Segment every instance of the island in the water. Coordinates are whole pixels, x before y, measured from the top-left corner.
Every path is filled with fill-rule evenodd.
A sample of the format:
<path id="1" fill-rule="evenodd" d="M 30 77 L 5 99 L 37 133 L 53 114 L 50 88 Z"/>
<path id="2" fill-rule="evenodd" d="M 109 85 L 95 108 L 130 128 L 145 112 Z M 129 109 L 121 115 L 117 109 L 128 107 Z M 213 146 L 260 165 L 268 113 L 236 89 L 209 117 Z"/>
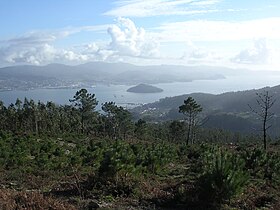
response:
<path id="1" fill-rule="evenodd" d="M 134 86 L 128 89 L 127 92 L 140 93 L 156 93 L 163 92 L 163 89 L 150 85 L 144 84 L 141 84 Z"/>

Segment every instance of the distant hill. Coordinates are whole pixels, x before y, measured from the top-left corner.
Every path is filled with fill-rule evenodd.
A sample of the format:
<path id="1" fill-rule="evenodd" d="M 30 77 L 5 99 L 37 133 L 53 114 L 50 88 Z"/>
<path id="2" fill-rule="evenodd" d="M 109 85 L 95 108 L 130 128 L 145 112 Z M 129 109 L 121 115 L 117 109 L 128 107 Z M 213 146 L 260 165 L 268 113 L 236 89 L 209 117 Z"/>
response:
<path id="1" fill-rule="evenodd" d="M 44 66 L 34 66 L 30 65 L 12 66 L 0 68 L 0 90 L 37 88 L 46 87 L 59 87 L 63 86 L 68 87 L 79 84 L 84 87 L 99 83 L 135 85 L 141 83 L 150 84 L 176 82 L 190 82 L 194 80 L 208 80 L 223 79 L 226 77 L 220 72 L 228 72 L 232 73 L 234 70 L 221 67 L 216 67 L 216 68 L 204 66 L 189 66 L 167 65 L 140 66 L 124 63 L 92 62 L 74 66 L 59 64 L 51 64 Z"/>
<path id="2" fill-rule="evenodd" d="M 178 119 L 184 119 L 184 115 L 178 112 L 178 107 L 183 104 L 183 101 L 190 96 L 194 98 L 203 108 L 203 117 L 208 117 L 208 120 L 204 126 L 212 128 L 219 128 L 241 132 L 247 132 L 258 131 L 260 128 L 260 121 L 256 115 L 252 112 L 248 105 L 255 109 L 260 109 L 256 102 L 257 97 L 256 93 L 261 93 L 267 91 L 277 100 L 270 111 L 276 114 L 272 122 L 272 126 L 270 133 L 274 135 L 280 135 L 279 124 L 280 126 L 280 85 L 273 87 L 267 87 L 260 89 L 246 90 L 248 91 L 229 92 L 217 95 L 200 93 L 187 94 L 173 97 L 167 97 L 156 102 L 137 107 L 131 110 L 134 114 L 135 118 L 142 118 L 149 121 L 162 121 Z"/>
<path id="3" fill-rule="evenodd" d="M 132 87 L 127 90 L 127 92 L 140 93 L 156 93 L 163 92 L 163 89 L 150 85 L 144 84 L 139 84 L 139 85 Z"/>

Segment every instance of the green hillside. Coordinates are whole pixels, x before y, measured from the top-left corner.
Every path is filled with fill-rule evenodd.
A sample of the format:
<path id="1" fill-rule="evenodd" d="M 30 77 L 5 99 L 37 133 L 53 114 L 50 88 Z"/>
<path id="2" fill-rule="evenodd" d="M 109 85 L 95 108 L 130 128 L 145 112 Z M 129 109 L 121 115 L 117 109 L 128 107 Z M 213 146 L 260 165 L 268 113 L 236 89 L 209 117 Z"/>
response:
<path id="1" fill-rule="evenodd" d="M 220 128 L 235 131 L 251 133 L 259 127 L 261 122 L 256 119 L 257 117 L 252 111 L 248 105 L 256 109 L 259 108 L 256 101 L 258 98 L 256 93 L 261 93 L 268 91 L 276 100 L 276 101 L 271 111 L 276 114 L 272 122 L 273 125 L 270 132 L 275 136 L 280 134 L 279 130 L 277 126 L 280 121 L 280 110 L 277 108 L 280 107 L 280 100 L 277 100 L 280 96 L 280 86 L 276 86 L 274 87 L 268 87 L 260 89 L 225 93 L 217 95 L 200 93 L 195 93 L 161 99 L 159 101 L 134 108 L 131 112 L 134 114 L 135 118 L 142 118 L 148 121 L 155 122 L 179 119 L 183 119 L 184 115 L 180 114 L 178 108 L 187 97 L 192 96 L 203 108 L 203 116 L 210 118 L 204 126 L 211 128 Z"/>

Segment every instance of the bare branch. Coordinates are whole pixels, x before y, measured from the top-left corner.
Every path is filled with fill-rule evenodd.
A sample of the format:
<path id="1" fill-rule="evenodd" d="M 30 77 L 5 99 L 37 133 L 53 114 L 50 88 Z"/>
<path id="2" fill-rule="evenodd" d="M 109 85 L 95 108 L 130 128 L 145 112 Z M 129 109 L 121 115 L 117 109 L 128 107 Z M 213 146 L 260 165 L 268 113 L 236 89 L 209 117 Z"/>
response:
<path id="1" fill-rule="evenodd" d="M 255 108 L 254 110 L 250 105 L 248 105 L 253 113 L 254 113 L 259 116 L 262 123 L 263 141 L 264 145 L 264 149 L 266 150 L 266 146 L 267 130 L 271 128 L 272 126 L 272 124 L 268 125 L 267 123 L 275 116 L 275 114 L 269 111 L 274 104 L 275 104 L 276 100 L 273 95 L 269 95 L 269 91 L 265 91 L 265 93 L 256 93 L 257 97 L 256 101 L 260 109 L 258 112 Z"/>

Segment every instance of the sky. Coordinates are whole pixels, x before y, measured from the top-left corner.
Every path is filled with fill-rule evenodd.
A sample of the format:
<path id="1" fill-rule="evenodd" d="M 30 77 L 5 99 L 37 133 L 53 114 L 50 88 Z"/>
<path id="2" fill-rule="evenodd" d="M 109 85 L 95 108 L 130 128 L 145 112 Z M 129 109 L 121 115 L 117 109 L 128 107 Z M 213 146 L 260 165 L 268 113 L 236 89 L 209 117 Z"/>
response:
<path id="1" fill-rule="evenodd" d="M 140 65 L 168 64 L 225 66 L 235 68 L 245 68 L 259 70 L 280 70 L 280 0 L 274 0 L 39 0 L 0 0 L 0 67 L 12 65 L 30 64 L 35 65 L 45 65 L 51 63 L 61 63 L 73 65 L 89 62 L 99 61 L 110 62 L 125 62 Z"/>

